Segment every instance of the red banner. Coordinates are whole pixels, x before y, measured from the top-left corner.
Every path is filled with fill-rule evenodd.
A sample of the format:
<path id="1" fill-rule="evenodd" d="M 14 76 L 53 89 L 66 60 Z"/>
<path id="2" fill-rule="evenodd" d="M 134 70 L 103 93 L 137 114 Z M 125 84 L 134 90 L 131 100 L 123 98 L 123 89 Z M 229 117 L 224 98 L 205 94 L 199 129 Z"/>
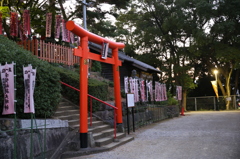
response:
<path id="1" fill-rule="evenodd" d="M 56 15 L 55 18 L 55 38 L 59 39 L 60 35 L 61 23 L 61 15 Z"/>
<path id="2" fill-rule="evenodd" d="M 64 19 L 62 19 L 62 41 L 69 42 L 70 38 L 69 40 L 69 32 L 66 28 L 66 23 Z"/>
<path id="3" fill-rule="evenodd" d="M 24 36 L 25 35 L 31 35 L 30 20 L 30 11 L 28 10 L 24 10 L 23 15 L 23 26 L 22 27 Z"/>
<path id="4" fill-rule="evenodd" d="M 52 19 L 52 13 L 47 13 L 46 16 L 46 37 L 51 37 L 51 33 Z"/>
<path id="5" fill-rule="evenodd" d="M 0 33 L 2 36 L 2 13 L 0 13 Z"/>
<path id="6" fill-rule="evenodd" d="M 10 25 L 10 35 L 12 36 L 16 36 L 14 37 L 18 36 L 18 14 L 15 12 L 11 12 Z"/>

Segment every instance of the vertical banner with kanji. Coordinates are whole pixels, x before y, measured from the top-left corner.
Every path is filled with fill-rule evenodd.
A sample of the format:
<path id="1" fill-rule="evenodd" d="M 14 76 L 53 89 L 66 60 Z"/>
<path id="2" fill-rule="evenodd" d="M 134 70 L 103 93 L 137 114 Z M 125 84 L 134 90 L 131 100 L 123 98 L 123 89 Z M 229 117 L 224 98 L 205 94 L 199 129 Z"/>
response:
<path id="1" fill-rule="evenodd" d="M 141 98 L 142 102 L 145 102 L 146 101 L 145 88 L 145 81 L 144 80 L 140 80 L 140 86 Z"/>
<path id="2" fill-rule="evenodd" d="M 52 13 L 47 13 L 46 16 L 46 37 L 51 37 L 51 33 L 52 19 Z"/>
<path id="3" fill-rule="evenodd" d="M 35 113 L 34 102 L 34 97 L 33 97 L 35 85 L 36 73 L 36 69 L 32 69 L 32 66 L 30 65 L 28 66 L 23 68 L 24 78 L 25 93 L 24 104 L 24 113 Z"/>
<path id="4" fill-rule="evenodd" d="M 160 83 L 159 83 L 155 81 L 155 101 L 160 101 Z"/>
<path id="5" fill-rule="evenodd" d="M 18 14 L 15 12 L 11 12 L 10 25 L 10 35 L 14 37 L 18 36 Z"/>
<path id="6" fill-rule="evenodd" d="M 129 83 L 130 89 L 130 93 L 134 93 L 134 87 L 133 78 L 131 77 L 129 77 Z"/>
<path id="7" fill-rule="evenodd" d="M 129 93 L 128 90 L 128 77 L 124 77 L 124 87 L 125 93 Z"/>
<path id="8" fill-rule="evenodd" d="M 1 78 L 3 90 L 4 98 L 3 112 L 1 113 L 4 115 L 11 114 L 15 114 L 14 105 L 15 100 L 14 97 L 14 69 L 13 65 L 15 64 L 6 64 L 4 65 L 0 65 Z"/>
<path id="9" fill-rule="evenodd" d="M 2 24 L 2 13 L 0 11 L 0 33 L 2 36 L 2 27 L 3 29 Z"/>
<path id="10" fill-rule="evenodd" d="M 162 94 L 163 92 L 163 101 L 166 101 L 167 99 L 167 93 L 166 84 L 162 84 L 163 89 Z"/>
<path id="11" fill-rule="evenodd" d="M 30 20 L 30 11 L 28 10 L 24 10 L 23 15 L 23 24 L 22 29 L 23 27 L 23 34 L 25 35 L 29 35 L 27 36 L 31 35 L 31 31 L 30 24 L 31 23 Z"/>
<path id="12" fill-rule="evenodd" d="M 146 82 L 147 84 L 146 83 L 147 87 L 147 92 L 149 92 L 150 96 L 150 101 L 154 101 L 153 94 L 153 92 L 152 81 Z M 146 94 L 148 95 L 148 93 Z M 148 100 L 148 96 L 147 97 Z"/>
<path id="13" fill-rule="evenodd" d="M 69 42 L 70 40 L 70 31 L 66 29 L 66 22 L 63 18 L 62 20 L 62 41 Z"/>
<path id="14" fill-rule="evenodd" d="M 139 88 L 138 81 L 140 80 L 136 79 L 133 79 L 134 83 L 134 92 L 135 102 L 139 102 Z"/>
<path id="15" fill-rule="evenodd" d="M 182 86 L 177 86 L 176 88 L 176 92 L 177 100 L 182 100 Z"/>
<path id="16" fill-rule="evenodd" d="M 61 24 L 62 20 L 61 19 L 61 15 L 56 15 L 55 18 L 55 38 L 59 39 L 60 35 Z"/>

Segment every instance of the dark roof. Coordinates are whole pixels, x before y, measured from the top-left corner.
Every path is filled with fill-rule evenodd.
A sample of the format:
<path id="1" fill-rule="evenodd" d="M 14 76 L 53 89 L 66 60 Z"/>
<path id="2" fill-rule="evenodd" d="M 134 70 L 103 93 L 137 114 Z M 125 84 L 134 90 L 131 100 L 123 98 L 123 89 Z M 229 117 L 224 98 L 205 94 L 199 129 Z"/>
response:
<path id="1" fill-rule="evenodd" d="M 151 72 L 160 73 L 161 71 L 157 69 L 152 66 L 140 61 L 126 55 L 125 54 L 123 51 L 120 51 L 118 52 L 119 58 L 122 62 L 127 61 L 125 62 L 129 62 L 135 67 L 146 72 Z M 89 46 L 91 50 L 92 48 L 94 51 L 101 52 L 102 46 L 91 42 L 89 42 Z M 108 54 L 109 57 L 111 57 L 111 49 L 109 49 Z"/>

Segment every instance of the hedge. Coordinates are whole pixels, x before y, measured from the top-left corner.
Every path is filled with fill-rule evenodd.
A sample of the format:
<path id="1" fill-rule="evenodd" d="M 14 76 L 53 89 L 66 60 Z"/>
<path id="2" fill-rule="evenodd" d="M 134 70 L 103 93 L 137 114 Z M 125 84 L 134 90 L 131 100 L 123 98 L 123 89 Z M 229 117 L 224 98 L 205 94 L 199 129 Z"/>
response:
<path id="1" fill-rule="evenodd" d="M 89 78 L 88 81 L 88 94 L 89 94 L 104 101 L 107 100 L 108 90 L 108 84 L 104 82 L 99 81 L 94 79 Z M 54 69 L 59 72 L 61 81 L 65 83 L 78 89 L 79 89 L 79 73 L 75 72 L 76 71 L 71 70 L 61 67 L 57 67 Z M 74 103 L 74 104 L 79 105 L 79 92 L 70 88 L 66 86 L 62 85 L 62 93 L 61 91 L 62 96 Z M 99 107 L 99 102 L 93 100 L 93 111 L 97 111 Z"/>
<path id="2" fill-rule="evenodd" d="M 19 46 L 14 42 L 1 35 L 0 36 L 0 62 L 3 66 L 6 62 L 11 64 L 12 62 L 16 63 L 16 89 L 17 87 L 16 96 L 17 101 L 16 106 L 16 113 L 18 118 L 29 118 L 31 115 L 23 113 L 24 109 L 24 91 L 23 70 L 23 66 L 28 66 L 28 64 L 31 64 L 33 68 L 37 69 L 35 89 L 34 93 L 35 109 L 35 116 L 39 118 L 47 117 L 51 117 L 56 109 L 61 97 L 60 91 L 61 91 L 60 77 L 58 73 L 54 69 L 54 67 L 47 62 L 40 60 L 30 52 L 25 50 Z M 3 93 L 2 84 L 0 84 L 0 117 L 13 117 L 13 115 L 1 115 L 3 102 Z"/>

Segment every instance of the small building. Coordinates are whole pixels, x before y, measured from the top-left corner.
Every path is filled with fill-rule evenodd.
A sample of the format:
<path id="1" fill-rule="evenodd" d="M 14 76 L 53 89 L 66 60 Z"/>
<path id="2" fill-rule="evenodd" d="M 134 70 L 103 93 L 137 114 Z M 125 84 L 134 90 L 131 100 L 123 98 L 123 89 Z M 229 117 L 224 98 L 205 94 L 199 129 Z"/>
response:
<path id="1" fill-rule="evenodd" d="M 123 61 L 122 62 L 122 66 L 120 68 L 120 79 L 122 89 L 124 86 L 124 77 L 129 76 L 127 77 L 131 77 L 132 75 L 132 71 L 135 70 L 137 74 L 138 77 L 145 79 L 152 79 L 153 75 L 155 74 L 161 73 L 161 71 L 145 63 L 135 59 L 128 56 L 122 51 L 119 50 L 118 54 L 119 56 L 119 60 Z M 112 65 L 110 64 L 105 63 L 101 63 L 102 69 L 101 75 L 105 78 L 110 80 L 112 81 L 113 80 L 113 76 Z M 102 49 L 102 46 L 91 42 L 89 44 L 90 51 L 94 53 L 100 54 Z M 111 49 L 109 49 L 108 53 L 108 57 L 111 57 Z"/>

